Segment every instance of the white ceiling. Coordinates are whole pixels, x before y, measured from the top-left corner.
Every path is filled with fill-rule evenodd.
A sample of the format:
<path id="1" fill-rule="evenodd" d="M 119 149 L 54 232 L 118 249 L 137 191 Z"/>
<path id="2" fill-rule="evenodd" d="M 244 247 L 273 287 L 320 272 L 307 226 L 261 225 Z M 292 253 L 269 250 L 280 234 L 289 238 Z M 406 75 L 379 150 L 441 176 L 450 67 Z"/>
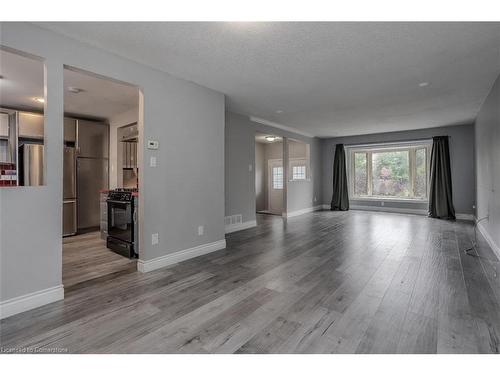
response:
<path id="1" fill-rule="evenodd" d="M 224 93 L 230 110 L 262 118 L 318 136 L 334 136 L 414 129 L 469 122 L 473 120 L 500 70 L 500 23 L 236 23 L 93 23 L 38 23 L 43 27 L 51 29 L 153 67 Z M 428 87 L 418 87 L 419 82 L 429 82 Z"/>
<path id="2" fill-rule="evenodd" d="M 4 78 L 0 80 L 0 106 L 11 107 L 19 109 L 33 109 L 43 111 L 43 104 L 35 101 L 34 98 L 44 98 L 44 67 L 43 62 L 15 54 L 0 49 L 0 75 Z"/>
<path id="3" fill-rule="evenodd" d="M 139 101 L 139 91 L 136 87 L 120 83 L 81 72 L 65 69 L 64 72 L 64 84 L 65 88 L 64 99 L 64 109 L 66 113 L 109 119 L 114 116 L 138 107 Z M 67 87 L 76 87 L 84 90 L 77 94 L 70 92 Z"/>
<path id="4" fill-rule="evenodd" d="M 64 109 L 66 113 L 90 117 L 108 119 L 113 116 L 124 112 L 138 106 L 138 88 L 77 71 L 64 69 Z M 0 49 L 0 73 L 4 78 L 0 80 L 0 106 L 22 109 L 43 111 L 43 104 L 36 102 L 32 98 L 44 96 L 44 71 L 43 62 L 5 51 Z M 77 94 L 68 91 L 68 87 L 76 87 L 84 90 Z"/>

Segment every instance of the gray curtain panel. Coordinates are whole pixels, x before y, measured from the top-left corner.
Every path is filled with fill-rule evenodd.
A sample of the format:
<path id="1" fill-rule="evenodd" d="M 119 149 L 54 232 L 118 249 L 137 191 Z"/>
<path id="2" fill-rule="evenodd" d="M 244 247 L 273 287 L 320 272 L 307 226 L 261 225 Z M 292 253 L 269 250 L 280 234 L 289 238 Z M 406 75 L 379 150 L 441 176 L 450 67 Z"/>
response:
<path id="1" fill-rule="evenodd" d="M 452 188 L 451 171 L 448 136 L 440 136 L 438 137 L 433 137 L 433 141 L 430 164 L 430 180 L 429 203 L 429 217 L 454 220 L 455 214 L 452 197 Z"/>
<path id="2" fill-rule="evenodd" d="M 331 210 L 337 210 L 344 211 L 349 210 L 349 206 L 348 189 L 347 181 L 346 162 L 345 153 L 343 144 L 336 144 L 335 154 L 333 168 L 333 194 L 331 204 Z"/>

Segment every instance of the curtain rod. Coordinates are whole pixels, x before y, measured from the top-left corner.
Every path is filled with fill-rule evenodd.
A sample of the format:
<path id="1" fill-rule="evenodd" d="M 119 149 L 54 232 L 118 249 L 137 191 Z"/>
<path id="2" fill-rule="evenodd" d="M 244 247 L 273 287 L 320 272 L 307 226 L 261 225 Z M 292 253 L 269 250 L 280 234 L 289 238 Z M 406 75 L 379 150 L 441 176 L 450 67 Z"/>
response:
<path id="1" fill-rule="evenodd" d="M 378 141 L 379 142 L 358 143 L 344 144 L 345 147 L 359 147 L 364 146 L 385 145 L 404 144 L 415 143 L 432 142 L 432 137 L 429 138 L 423 138 L 408 140 L 403 140 L 386 142 L 382 142 Z"/>

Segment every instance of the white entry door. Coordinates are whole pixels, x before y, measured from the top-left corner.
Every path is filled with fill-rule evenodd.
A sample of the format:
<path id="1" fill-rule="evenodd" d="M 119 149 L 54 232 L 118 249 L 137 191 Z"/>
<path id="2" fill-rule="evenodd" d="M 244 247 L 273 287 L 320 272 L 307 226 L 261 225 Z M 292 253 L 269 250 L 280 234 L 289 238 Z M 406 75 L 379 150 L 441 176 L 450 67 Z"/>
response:
<path id="1" fill-rule="evenodd" d="M 283 211 L 283 199 L 284 177 L 283 163 L 282 160 L 274 159 L 276 160 L 269 160 L 268 165 L 268 209 L 271 213 L 281 215 Z"/>

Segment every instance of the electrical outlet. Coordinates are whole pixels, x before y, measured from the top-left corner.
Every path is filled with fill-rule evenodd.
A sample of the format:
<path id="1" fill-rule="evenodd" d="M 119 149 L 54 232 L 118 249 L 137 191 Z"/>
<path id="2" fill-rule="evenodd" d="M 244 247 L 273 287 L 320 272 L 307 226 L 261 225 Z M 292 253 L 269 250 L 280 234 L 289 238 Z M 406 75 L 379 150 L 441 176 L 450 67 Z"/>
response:
<path id="1" fill-rule="evenodd" d="M 156 167 L 157 165 L 157 158 L 155 156 L 151 156 L 150 159 L 150 167 Z"/>
<path id="2" fill-rule="evenodd" d="M 153 235 L 152 233 L 151 241 L 152 245 L 155 245 L 159 243 L 159 235 L 158 233 L 154 233 Z"/>
<path id="3" fill-rule="evenodd" d="M 314 200 L 314 202 L 317 202 L 317 197 L 315 195 Z"/>
<path id="4" fill-rule="evenodd" d="M 204 226 L 198 226 L 198 235 L 200 236 L 204 234 Z"/>

